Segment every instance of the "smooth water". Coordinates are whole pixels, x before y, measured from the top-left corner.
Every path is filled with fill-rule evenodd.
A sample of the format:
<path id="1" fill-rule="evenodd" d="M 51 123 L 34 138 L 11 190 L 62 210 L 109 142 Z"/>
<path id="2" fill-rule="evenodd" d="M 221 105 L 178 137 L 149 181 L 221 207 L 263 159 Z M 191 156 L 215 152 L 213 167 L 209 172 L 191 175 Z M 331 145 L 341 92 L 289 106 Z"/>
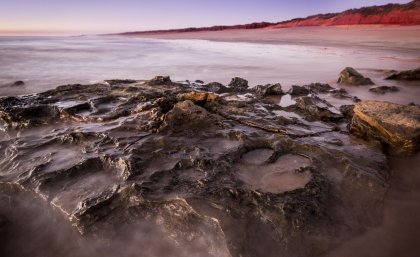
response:
<path id="1" fill-rule="evenodd" d="M 174 40 L 120 37 L 90 36 L 88 37 L 0 37 L 0 86 L 0 95 L 20 94 L 38 92 L 64 84 L 77 83 L 93 83 L 108 79 L 124 78 L 135 79 L 148 79 L 158 75 L 170 75 L 172 79 L 180 81 L 201 79 L 207 82 L 218 81 L 224 83 L 237 76 L 248 79 L 251 85 L 279 82 L 286 86 L 315 82 L 323 82 L 334 83 L 342 68 L 350 66 L 370 72 L 380 69 L 392 69 L 399 70 L 416 68 L 420 63 L 420 51 L 403 49 L 381 50 L 380 46 L 377 50 L 352 47 L 350 42 L 348 47 L 327 47 L 286 44 L 266 44 L 231 42 L 218 42 L 202 40 Z M 24 81 L 26 86 L 18 88 L 4 86 L 18 80 Z"/>

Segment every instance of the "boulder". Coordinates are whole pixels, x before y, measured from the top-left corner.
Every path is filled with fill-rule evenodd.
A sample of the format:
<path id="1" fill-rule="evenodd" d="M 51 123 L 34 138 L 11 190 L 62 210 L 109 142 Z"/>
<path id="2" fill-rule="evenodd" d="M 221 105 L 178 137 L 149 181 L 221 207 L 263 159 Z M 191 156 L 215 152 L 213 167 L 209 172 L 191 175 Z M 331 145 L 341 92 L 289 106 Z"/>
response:
<path id="1" fill-rule="evenodd" d="M 207 84 L 202 87 L 203 90 L 215 93 L 226 93 L 228 91 L 227 86 L 226 88 L 223 84 L 216 82 L 212 82 Z"/>
<path id="2" fill-rule="evenodd" d="M 289 94 L 293 96 L 301 96 L 308 95 L 310 92 L 306 87 L 302 86 L 293 85 L 289 91 L 288 90 L 288 94 Z"/>
<path id="3" fill-rule="evenodd" d="M 281 84 L 277 83 L 277 84 L 258 85 L 254 88 L 254 90 L 257 94 L 262 96 L 275 95 L 282 95 L 283 93 L 282 89 Z"/>
<path id="4" fill-rule="evenodd" d="M 419 149 L 420 141 L 420 108 L 417 106 L 402 105 L 383 101 L 377 101 L 371 100 L 369 101 L 362 101 L 356 104 L 354 110 L 354 114 L 351 125 L 351 132 L 361 137 L 368 139 L 374 139 L 383 142 L 389 149 L 392 154 L 409 154 Z"/>
<path id="5" fill-rule="evenodd" d="M 16 81 L 11 85 L 14 86 L 23 86 L 26 84 L 22 81 Z"/>
<path id="6" fill-rule="evenodd" d="M 178 95 L 179 100 L 182 101 L 189 100 L 201 106 L 203 106 L 207 103 L 212 103 L 219 99 L 219 96 L 213 93 L 207 92 L 203 92 L 194 91 L 190 92 L 181 94 Z"/>
<path id="7" fill-rule="evenodd" d="M 328 84 L 318 83 L 311 83 L 311 84 L 307 86 L 311 92 L 318 93 L 327 93 L 335 89 Z"/>
<path id="8" fill-rule="evenodd" d="M 160 130 L 166 130 L 168 129 L 173 132 L 185 132 L 186 130 L 195 131 L 199 131 L 205 128 L 211 127 L 214 122 L 214 120 L 206 109 L 196 105 L 190 100 L 179 102 L 165 115 L 163 125 Z"/>
<path id="9" fill-rule="evenodd" d="M 395 92 L 399 91 L 398 87 L 394 86 L 376 86 L 378 87 L 373 87 L 369 89 L 369 91 L 378 94 L 384 94 L 390 92 Z"/>
<path id="10" fill-rule="evenodd" d="M 247 90 L 248 88 L 248 81 L 242 78 L 236 77 L 234 78 L 232 78 L 232 79 L 228 86 L 232 91 L 237 92 L 242 92 Z"/>
<path id="11" fill-rule="evenodd" d="M 156 76 L 156 77 L 152 79 L 147 82 L 149 86 L 150 85 L 167 85 L 172 83 L 172 82 L 169 76 Z"/>
<path id="12" fill-rule="evenodd" d="M 374 85 L 374 84 L 370 78 L 365 77 L 353 68 L 349 67 L 346 67 L 340 74 L 340 76 L 338 80 L 338 83 L 342 84 L 353 85 Z"/>
<path id="13" fill-rule="evenodd" d="M 420 80 L 420 68 L 418 68 L 413 70 L 409 70 L 398 72 L 397 72 L 387 77 L 386 79 L 391 80 Z"/>
<path id="14" fill-rule="evenodd" d="M 298 112 L 305 116 L 306 119 L 311 121 L 315 120 L 330 121 L 335 121 L 339 120 L 343 118 L 343 116 L 340 111 L 339 111 L 333 106 L 324 100 L 319 98 L 315 96 L 311 97 L 307 96 L 301 96 L 303 97 L 298 97 L 294 99 L 296 103 L 295 106 Z"/>

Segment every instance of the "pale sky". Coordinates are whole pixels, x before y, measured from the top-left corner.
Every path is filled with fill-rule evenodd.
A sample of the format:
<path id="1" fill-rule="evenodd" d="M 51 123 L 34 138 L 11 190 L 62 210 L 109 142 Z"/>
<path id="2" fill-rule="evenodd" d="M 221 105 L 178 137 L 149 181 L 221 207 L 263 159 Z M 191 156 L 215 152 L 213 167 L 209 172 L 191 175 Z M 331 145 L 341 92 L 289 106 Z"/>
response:
<path id="1" fill-rule="evenodd" d="M 410 1 L 392 0 L 373 0 L 369 1 L 355 0 L 350 1 L 336 0 L 231 0 L 0 0 L 0 34 L 6 34 L 15 33 L 19 34 L 70 33 L 106 33 L 132 31 L 222 25 L 230 25 L 264 21 L 275 22 L 320 13 L 337 12 L 352 8 L 374 5 L 382 5 L 390 2 L 397 3 L 406 3 Z"/>

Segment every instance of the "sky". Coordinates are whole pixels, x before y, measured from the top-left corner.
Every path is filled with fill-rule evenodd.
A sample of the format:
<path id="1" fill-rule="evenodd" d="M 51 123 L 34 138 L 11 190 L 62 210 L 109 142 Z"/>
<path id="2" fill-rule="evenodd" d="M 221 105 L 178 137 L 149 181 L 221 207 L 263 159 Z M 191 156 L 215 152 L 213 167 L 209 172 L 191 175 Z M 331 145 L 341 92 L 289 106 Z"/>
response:
<path id="1" fill-rule="evenodd" d="M 264 21 L 271 22 L 276 22 L 320 13 L 337 12 L 352 8 L 390 3 L 407 3 L 407 0 L 353 0 L 349 1 L 341 0 L 0 0 L 0 34 L 43 34 L 106 33 L 161 29 L 165 29 L 219 25 L 230 25 Z"/>

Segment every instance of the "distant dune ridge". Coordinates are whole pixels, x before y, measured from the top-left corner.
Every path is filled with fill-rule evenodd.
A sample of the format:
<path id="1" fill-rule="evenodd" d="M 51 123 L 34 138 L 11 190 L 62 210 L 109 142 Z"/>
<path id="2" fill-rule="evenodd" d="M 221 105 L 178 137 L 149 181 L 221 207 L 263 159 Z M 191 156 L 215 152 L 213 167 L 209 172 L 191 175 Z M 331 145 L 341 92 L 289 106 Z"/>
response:
<path id="1" fill-rule="evenodd" d="M 352 25 L 370 25 L 374 24 L 383 25 L 401 25 L 405 26 L 412 25 L 420 25 L 420 0 L 415 0 L 406 4 L 390 4 L 379 6 L 375 6 L 352 9 L 339 13 L 320 14 L 309 16 L 305 18 L 298 18 L 286 21 L 276 23 L 264 22 L 258 22 L 249 24 L 226 26 L 201 27 L 197 28 L 193 27 L 189 28 L 165 30 L 144 31 L 126 32 L 120 34 L 123 35 L 150 34 L 188 32 L 211 31 L 217 31 L 231 29 L 258 29 L 263 28 L 270 29 L 296 27 L 313 26 L 329 26 Z"/>
<path id="2" fill-rule="evenodd" d="M 420 25 L 420 0 L 416 0 L 406 4 L 401 5 L 399 4 L 389 4 L 381 6 L 364 7 L 357 9 L 352 9 L 339 13 L 322 14 L 310 16 L 306 18 L 300 18 L 278 23 L 271 28 L 307 26 L 326 26 L 349 25 L 365 25 L 370 24 L 393 25 Z"/>

